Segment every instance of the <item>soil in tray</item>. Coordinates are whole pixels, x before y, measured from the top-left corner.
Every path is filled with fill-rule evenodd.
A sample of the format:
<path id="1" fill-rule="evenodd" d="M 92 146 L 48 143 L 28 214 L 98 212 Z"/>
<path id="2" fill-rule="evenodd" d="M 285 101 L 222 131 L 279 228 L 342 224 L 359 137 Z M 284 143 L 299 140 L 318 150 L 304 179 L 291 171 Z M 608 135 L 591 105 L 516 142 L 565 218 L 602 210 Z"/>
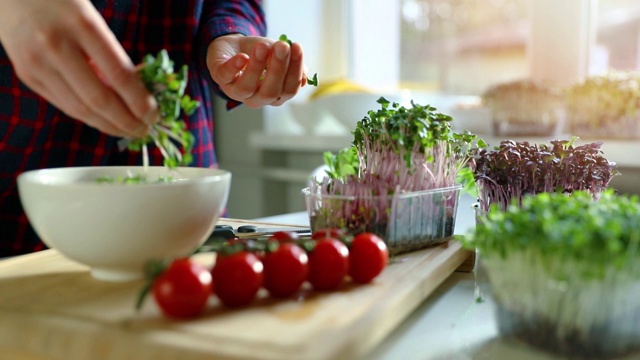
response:
<path id="1" fill-rule="evenodd" d="M 387 223 L 370 224 L 366 226 L 361 226 L 356 228 L 348 227 L 347 231 L 351 233 L 370 232 L 374 233 L 383 238 L 387 244 L 390 255 L 395 255 L 405 253 L 439 245 L 443 243 L 454 234 L 455 218 L 452 214 L 447 214 L 444 222 L 440 222 L 432 231 L 432 233 L 417 235 L 413 234 L 409 235 L 404 235 L 401 229 L 394 239 L 387 239 Z M 310 216 L 311 229 L 322 228 L 320 225 L 316 225 L 319 218 L 315 216 Z M 322 219 L 323 226 L 326 226 L 326 219 Z"/>
<path id="2" fill-rule="evenodd" d="M 610 321 L 609 326 L 592 327 L 587 331 L 576 328 L 569 330 L 561 338 L 556 334 L 557 324 L 553 320 L 537 317 L 533 319 L 507 309 L 497 303 L 496 314 L 500 333 L 505 336 L 514 338 L 537 348 L 555 355 L 561 355 L 570 359 L 610 359 L 634 354 L 640 350 L 640 344 L 632 338 L 618 338 L 611 341 L 604 339 L 604 334 L 610 334 L 615 326 L 615 320 Z M 617 342 L 615 350 L 611 342 Z M 640 359 L 640 353 L 637 354 Z"/>

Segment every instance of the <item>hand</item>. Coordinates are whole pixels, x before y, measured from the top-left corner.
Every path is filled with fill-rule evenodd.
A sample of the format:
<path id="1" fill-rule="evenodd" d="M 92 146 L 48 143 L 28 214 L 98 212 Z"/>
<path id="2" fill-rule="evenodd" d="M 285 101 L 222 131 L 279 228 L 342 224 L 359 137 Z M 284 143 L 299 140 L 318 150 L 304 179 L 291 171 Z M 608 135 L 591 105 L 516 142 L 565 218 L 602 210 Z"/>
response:
<path id="1" fill-rule="evenodd" d="M 114 136 L 135 137 L 144 136 L 157 117 L 157 104 L 137 75 L 135 67 L 101 16 L 88 0 L 0 0 L 0 39 L 20 80 L 41 96 L 67 114 L 101 131 Z"/>
<path id="2" fill-rule="evenodd" d="M 276 41 L 261 37 L 253 37 L 234 34 L 220 37 L 215 40 L 209 45 L 207 53 L 207 64 L 212 78 L 229 97 L 250 107 L 257 108 L 266 105 L 279 106 L 295 96 L 301 87 L 306 84 L 306 76 L 304 71 L 303 48 L 297 43 L 289 44 L 283 41 Z"/>

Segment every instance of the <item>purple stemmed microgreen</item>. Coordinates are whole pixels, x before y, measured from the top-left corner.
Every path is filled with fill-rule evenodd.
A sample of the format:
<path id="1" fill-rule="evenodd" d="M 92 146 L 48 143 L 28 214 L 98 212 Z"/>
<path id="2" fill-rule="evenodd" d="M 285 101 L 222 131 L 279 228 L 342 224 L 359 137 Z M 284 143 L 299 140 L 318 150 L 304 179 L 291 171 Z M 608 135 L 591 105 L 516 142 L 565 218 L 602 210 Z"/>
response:
<path id="1" fill-rule="evenodd" d="M 341 209 L 332 208 L 331 200 L 324 201 L 327 219 L 321 219 L 326 223 L 349 229 L 371 229 L 377 226 L 384 226 L 391 211 L 391 200 L 402 194 L 455 187 L 460 179 L 466 180 L 466 188 L 474 187 L 473 177 L 467 165 L 472 156 L 471 149 L 487 145 L 470 132 L 456 133 L 451 130 L 452 117 L 436 112 L 436 108 L 429 105 L 423 106 L 411 101 L 411 107 L 405 107 L 382 98 L 377 101 L 381 109 L 369 111 L 356 125 L 352 146 L 335 154 L 328 152 L 323 156 L 328 167 L 327 177 L 311 186 L 311 193 L 329 197 L 336 195 L 352 198 L 356 200 L 340 204 Z M 440 206 L 434 203 L 423 206 Z M 446 201 L 457 201 L 456 197 Z"/>
<path id="2" fill-rule="evenodd" d="M 576 138 L 569 140 L 554 140 L 547 144 L 532 144 L 510 140 L 502 141 L 499 146 L 492 149 L 476 149 L 470 165 L 475 178 L 481 210 L 488 211 L 491 204 L 496 203 L 503 210 L 513 201 L 520 203 L 524 195 L 548 192 L 557 192 L 570 193 L 580 190 L 589 191 L 595 198 L 608 187 L 610 180 L 619 173 L 615 170 L 615 163 L 609 161 L 601 154 L 602 141 L 578 146 L 573 145 Z"/>

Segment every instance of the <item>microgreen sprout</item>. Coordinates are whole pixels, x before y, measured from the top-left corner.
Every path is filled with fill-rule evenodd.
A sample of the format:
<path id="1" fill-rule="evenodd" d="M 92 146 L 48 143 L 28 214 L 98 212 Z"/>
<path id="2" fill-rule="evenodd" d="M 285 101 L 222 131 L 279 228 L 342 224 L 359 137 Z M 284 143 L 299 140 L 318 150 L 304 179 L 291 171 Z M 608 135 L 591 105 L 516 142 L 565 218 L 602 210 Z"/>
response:
<path id="1" fill-rule="evenodd" d="M 133 140 L 128 144 L 129 150 L 140 151 L 149 143 L 154 143 L 160 150 L 164 158 L 164 165 L 170 168 L 190 164 L 193 159 L 191 153 L 195 139 L 193 135 L 187 128 L 185 121 L 181 119 L 181 111 L 188 116 L 192 114 L 200 104 L 198 101 L 193 100 L 185 93 L 188 77 L 188 67 L 184 64 L 178 72 L 174 72 L 173 61 L 169 59 L 167 51 L 162 49 L 156 57 L 150 54 L 144 57 L 139 73 L 140 77 L 147 88 L 154 96 L 158 104 L 160 112 L 160 120 L 152 126 L 147 136 Z M 182 153 L 176 143 L 183 147 Z"/>
<path id="2" fill-rule="evenodd" d="M 437 109 L 429 105 L 423 106 L 412 101 L 412 106 L 407 108 L 397 103 L 391 103 L 382 97 L 377 101 L 381 108 L 376 111 L 371 111 L 358 123 L 354 132 L 354 139 L 351 147 L 340 151 L 338 154 L 325 153 L 324 158 L 329 169 L 328 176 L 334 180 L 334 191 L 341 183 L 348 187 L 365 187 L 369 184 L 381 183 L 383 191 L 371 191 L 380 194 L 394 192 L 399 187 L 400 191 L 417 191 L 454 186 L 460 173 L 466 166 L 471 157 L 471 149 L 476 146 L 485 147 L 485 143 L 475 135 L 467 131 L 460 133 L 452 132 L 450 121 L 454 120 L 450 116 L 435 112 Z"/>
<path id="3" fill-rule="evenodd" d="M 640 304 L 638 300 L 640 277 L 640 203 L 637 196 L 617 195 L 609 188 L 596 201 L 588 190 L 574 191 L 571 195 L 555 192 L 524 196 L 521 204 L 511 203 L 505 211 L 501 211 L 499 204 L 493 204 L 490 210 L 461 242 L 465 248 L 479 251 L 491 285 L 499 328 L 504 336 L 512 336 L 540 348 L 560 354 L 562 358 L 599 359 L 612 359 L 639 349 L 640 329 Z"/>
<path id="4" fill-rule="evenodd" d="M 520 204 L 511 203 L 505 211 L 491 211 L 500 209 L 500 204 L 493 204 L 490 210 L 480 223 L 463 242 L 470 248 L 476 247 L 486 256 L 496 256 L 504 258 L 515 252 L 535 252 L 541 255 L 540 260 L 561 258 L 565 261 L 576 261 L 582 264 L 579 273 L 588 278 L 602 278 L 609 268 L 623 268 L 640 258 L 640 204 L 637 196 L 617 195 L 611 188 L 601 193 L 599 199 L 595 200 L 589 191 L 575 191 L 570 195 L 556 192 L 542 193 L 524 196 Z M 553 276 L 560 278 L 568 274 L 552 272 Z"/>
<path id="5" fill-rule="evenodd" d="M 307 78 L 307 84 L 312 86 L 316 86 L 316 88 L 319 84 L 317 76 L 317 72 L 316 74 L 315 72 L 312 78 Z M 279 37 L 279 41 L 287 42 L 290 46 L 294 43 L 289 39 L 286 34 L 281 34 Z"/>
<path id="6" fill-rule="evenodd" d="M 501 82 L 486 89 L 481 96 L 482 102 L 487 108 L 491 110 L 494 135 L 546 135 L 559 131 L 564 122 L 563 112 L 564 108 L 562 88 L 547 82 L 536 81 L 529 79 L 520 79 L 507 82 Z"/>
<path id="7" fill-rule="evenodd" d="M 554 192 L 571 193 L 578 190 L 586 190 L 596 197 L 609 186 L 611 179 L 619 173 L 615 169 L 615 163 L 609 161 L 601 154 L 602 141 L 576 146 L 572 145 L 577 138 L 570 140 L 554 140 L 547 144 L 532 144 L 510 140 L 503 140 L 499 146 L 492 149 L 475 149 L 473 159 L 470 163 L 476 182 L 481 211 L 488 211 L 491 204 L 498 204 L 503 211 L 511 201 L 520 202 L 524 195 L 545 192 Z"/>
<path id="8" fill-rule="evenodd" d="M 469 179 L 468 187 L 474 187 L 473 179 L 467 166 L 473 148 L 486 145 L 483 141 L 467 131 L 463 133 L 454 133 L 451 128 L 452 117 L 437 112 L 435 107 L 411 102 L 411 107 L 405 107 L 381 97 L 377 102 L 381 107 L 377 110 L 372 110 L 355 126 L 353 145 L 335 154 L 328 152 L 323 155 L 328 168 L 327 176 L 310 187 L 308 200 L 317 204 L 321 208 L 313 210 L 312 227 L 342 227 L 353 233 L 368 231 L 378 233 L 389 241 L 412 242 L 404 247 L 388 244 L 391 253 L 413 250 L 423 244 L 434 244 L 434 239 L 440 239 L 451 235 L 454 214 L 459 192 L 458 179 Z M 385 231 L 394 232 L 393 237 L 387 236 Z"/>
<path id="9" fill-rule="evenodd" d="M 107 176 L 103 176 L 96 179 L 96 182 L 104 184 L 137 184 L 160 183 L 169 183 L 175 181 L 173 177 L 169 176 L 159 176 L 155 181 L 150 181 L 145 175 L 141 174 L 131 174 L 133 175 L 121 176 L 117 177 Z"/>
<path id="10" fill-rule="evenodd" d="M 636 74 L 620 72 L 614 72 L 609 74 L 589 77 L 584 81 L 568 88 L 566 96 L 567 107 L 571 129 L 575 133 L 597 134 L 598 136 L 609 135 L 615 135 L 615 137 L 636 137 L 638 133 L 638 122 L 637 118 L 640 105 L 640 77 Z"/>

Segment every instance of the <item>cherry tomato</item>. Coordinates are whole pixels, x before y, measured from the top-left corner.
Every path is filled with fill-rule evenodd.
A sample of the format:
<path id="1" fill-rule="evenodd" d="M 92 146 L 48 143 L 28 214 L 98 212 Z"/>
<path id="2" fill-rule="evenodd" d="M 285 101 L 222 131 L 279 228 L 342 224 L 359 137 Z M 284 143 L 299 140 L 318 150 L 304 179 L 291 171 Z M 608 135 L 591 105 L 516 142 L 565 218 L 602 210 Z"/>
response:
<path id="1" fill-rule="evenodd" d="M 383 239 L 372 233 L 360 233 L 353 238 L 349 250 L 349 274 L 353 282 L 362 284 L 370 282 L 381 273 L 388 263 L 388 249 Z"/>
<path id="2" fill-rule="evenodd" d="M 307 253 L 299 246 L 293 243 L 282 243 L 274 252 L 268 253 L 264 261 L 264 287 L 268 290 L 270 295 L 277 298 L 288 297 L 294 294 L 301 286 L 307 278 L 309 270 L 308 259 Z"/>
<path id="3" fill-rule="evenodd" d="M 312 239 L 319 240 L 323 238 L 332 238 L 339 239 L 345 236 L 346 234 L 343 230 L 336 228 L 327 228 L 325 229 L 321 229 L 314 231 L 312 235 Z"/>
<path id="4" fill-rule="evenodd" d="M 156 302 L 165 315 L 176 318 L 185 318 L 194 317 L 201 313 L 205 308 L 208 300 L 212 293 L 212 277 L 208 269 L 201 265 L 188 259 L 179 259 L 172 262 L 153 282 L 151 289 Z"/>
<path id="5" fill-rule="evenodd" d="M 346 245 L 340 241 L 334 238 L 322 238 L 317 241 L 314 248 L 309 255 L 309 274 L 308 279 L 315 290 L 326 291 L 338 288 L 342 283 L 348 273 L 349 263 L 349 251 Z"/>
<path id="6" fill-rule="evenodd" d="M 283 231 L 279 231 L 272 234 L 269 239 L 277 240 L 277 241 L 281 243 L 286 242 L 291 242 L 295 241 L 299 239 L 299 234 L 294 232 Z"/>
<path id="7" fill-rule="evenodd" d="M 212 270 L 212 275 L 215 286 L 214 292 L 224 305 L 230 307 L 237 307 L 249 304 L 256 296 L 263 283 L 263 264 L 255 254 L 245 251 L 239 251 L 229 255 L 218 254 L 215 265 Z"/>

